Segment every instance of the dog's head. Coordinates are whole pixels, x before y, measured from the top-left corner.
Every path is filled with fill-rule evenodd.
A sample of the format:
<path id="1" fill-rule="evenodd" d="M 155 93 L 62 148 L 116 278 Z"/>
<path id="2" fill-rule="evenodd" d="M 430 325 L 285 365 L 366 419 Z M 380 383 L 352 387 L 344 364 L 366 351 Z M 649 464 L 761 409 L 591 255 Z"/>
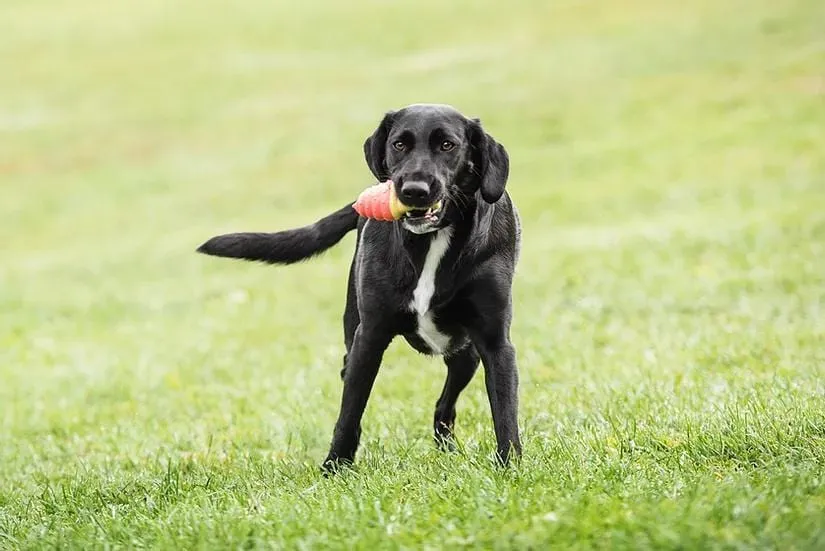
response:
<path id="1" fill-rule="evenodd" d="M 379 182 L 390 179 L 394 182 L 396 194 L 402 203 L 413 208 L 402 220 L 403 228 L 415 233 L 426 233 L 450 224 L 449 214 L 467 205 L 467 197 L 478 194 L 486 203 L 495 203 L 503 195 L 509 172 L 509 159 L 506 150 L 481 128 L 480 121 L 466 117 L 452 107 L 444 105 L 418 104 L 387 113 L 375 132 L 365 141 L 364 148 L 367 164 Z"/>

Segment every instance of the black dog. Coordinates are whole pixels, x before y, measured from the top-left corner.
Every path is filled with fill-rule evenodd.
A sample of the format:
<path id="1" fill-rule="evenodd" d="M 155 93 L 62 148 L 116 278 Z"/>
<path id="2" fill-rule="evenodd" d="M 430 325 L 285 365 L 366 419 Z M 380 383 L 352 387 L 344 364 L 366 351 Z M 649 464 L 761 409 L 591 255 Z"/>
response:
<path id="1" fill-rule="evenodd" d="M 342 404 L 324 469 L 333 470 L 338 462 L 352 462 L 359 443 L 362 417 L 386 347 L 396 335 L 402 335 L 419 353 L 443 355 L 448 370 L 445 384 L 434 413 L 434 436 L 441 445 L 450 446 L 458 396 L 474 375 L 480 358 L 483 364 L 500 461 L 506 464 L 512 454 L 521 455 L 517 418 L 518 380 L 515 350 L 509 336 L 512 313 L 511 285 L 519 253 L 520 226 L 517 212 L 505 189 L 510 169 L 507 151 L 483 130 L 478 119 L 468 119 L 450 106 L 414 105 L 388 114 L 363 146 L 367 164 L 379 182 L 391 179 L 401 202 L 415 208 L 395 223 L 361 219 L 350 204 L 311 225 L 275 233 L 239 233 L 213 237 L 197 250 L 212 255 L 287 265 L 314 256 L 336 244 L 346 233 L 357 228 L 357 243 L 351 267 L 343 322 L 345 339 Z"/>

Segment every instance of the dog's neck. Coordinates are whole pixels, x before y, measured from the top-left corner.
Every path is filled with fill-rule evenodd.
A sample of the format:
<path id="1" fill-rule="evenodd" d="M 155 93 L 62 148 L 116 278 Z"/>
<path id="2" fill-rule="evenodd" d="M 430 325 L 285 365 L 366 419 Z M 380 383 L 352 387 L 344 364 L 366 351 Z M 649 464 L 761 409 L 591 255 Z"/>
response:
<path id="1" fill-rule="evenodd" d="M 471 237 L 476 234 L 483 236 L 485 226 L 489 227 L 494 210 L 495 205 L 489 205 L 477 193 L 473 195 L 464 195 L 457 201 L 452 199 L 447 206 L 448 210 L 445 214 L 445 223 L 430 233 L 418 234 L 405 230 L 399 223 L 395 224 L 394 238 L 401 246 L 396 250 L 403 251 L 402 255 L 412 264 L 416 273 L 421 271 L 427 254 L 434 239 L 442 232 L 449 228 L 450 234 L 450 246 L 441 263 L 453 263 L 460 254 L 470 252 L 473 247 L 466 248 Z"/>

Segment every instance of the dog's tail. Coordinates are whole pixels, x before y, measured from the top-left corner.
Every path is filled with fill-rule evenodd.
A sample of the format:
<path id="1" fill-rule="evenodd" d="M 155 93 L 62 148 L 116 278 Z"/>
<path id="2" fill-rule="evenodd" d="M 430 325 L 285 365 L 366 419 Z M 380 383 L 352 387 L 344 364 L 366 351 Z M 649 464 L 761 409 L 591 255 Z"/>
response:
<path id="1" fill-rule="evenodd" d="M 272 264 L 290 264 L 311 258 L 325 251 L 336 244 L 349 232 L 356 228 L 359 217 L 351 203 L 312 224 L 299 228 L 272 233 L 256 233 L 249 232 L 220 235 L 210 239 L 198 248 L 198 252 L 214 256 L 235 258 L 253 261 L 261 261 Z"/>

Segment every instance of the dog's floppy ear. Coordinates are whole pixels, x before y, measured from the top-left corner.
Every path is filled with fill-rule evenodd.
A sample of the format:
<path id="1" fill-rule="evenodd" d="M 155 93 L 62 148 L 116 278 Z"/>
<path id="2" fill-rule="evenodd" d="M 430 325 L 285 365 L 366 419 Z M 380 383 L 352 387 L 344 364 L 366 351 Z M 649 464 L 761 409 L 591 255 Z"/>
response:
<path id="1" fill-rule="evenodd" d="M 372 135 L 365 140 L 364 145 L 364 151 L 366 162 L 371 171 L 380 183 L 389 178 L 388 169 L 386 163 L 386 143 L 388 135 L 394 121 L 395 112 L 391 111 L 386 113 L 382 121 Z"/>
<path id="2" fill-rule="evenodd" d="M 504 147 L 500 144 L 482 128 L 479 119 L 471 119 L 469 131 L 472 153 L 473 171 L 479 179 L 479 186 L 482 197 L 487 203 L 494 203 L 500 199 L 504 192 L 509 174 L 509 156 Z"/>

